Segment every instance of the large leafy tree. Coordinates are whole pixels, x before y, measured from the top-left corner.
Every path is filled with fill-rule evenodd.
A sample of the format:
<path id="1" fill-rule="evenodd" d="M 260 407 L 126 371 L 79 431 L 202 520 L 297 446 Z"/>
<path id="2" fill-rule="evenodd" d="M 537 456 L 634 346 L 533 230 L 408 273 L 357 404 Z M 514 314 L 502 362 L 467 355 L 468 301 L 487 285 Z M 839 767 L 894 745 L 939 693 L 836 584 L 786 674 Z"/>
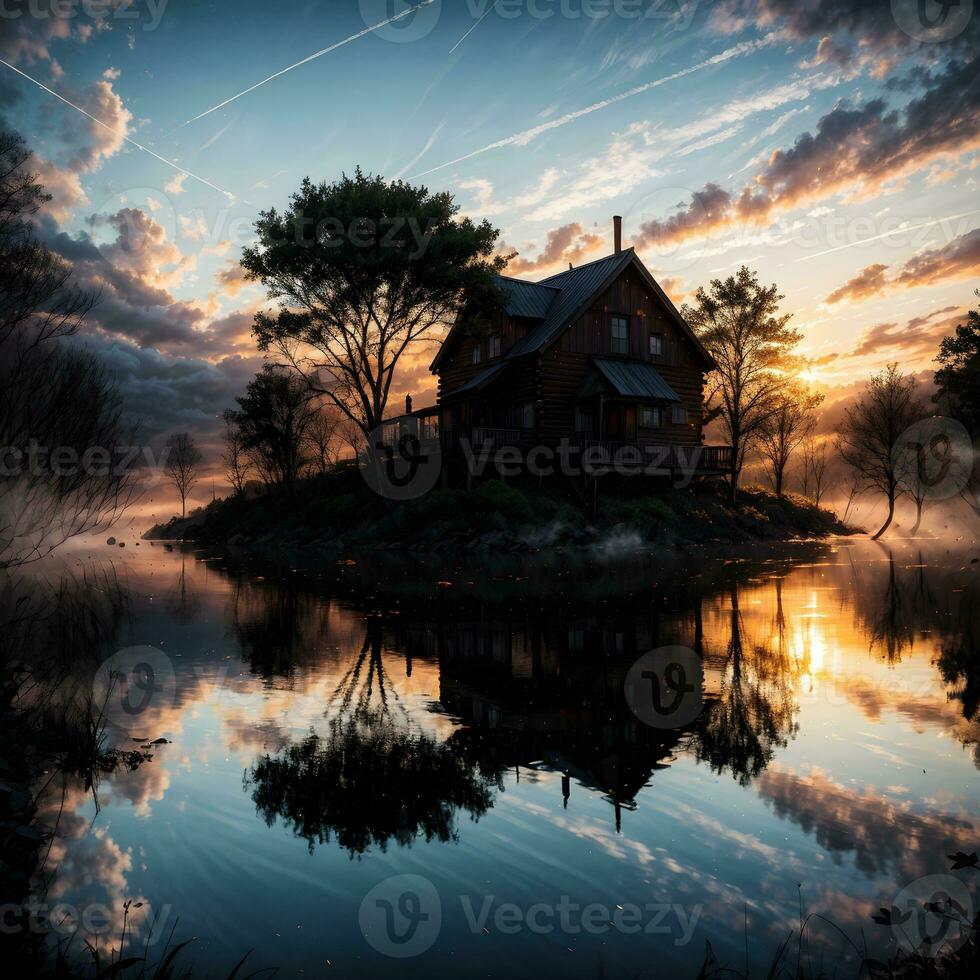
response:
<path id="1" fill-rule="evenodd" d="M 749 450 L 775 412 L 779 394 L 788 383 L 797 362 L 793 352 L 800 339 L 799 333 L 788 326 L 791 315 L 779 313 L 779 304 L 783 297 L 775 285 L 761 286 L 756 275 L 743 265 L 736 274 L 724 280 L 712 280 L 708 289 L 698 288 L 693 308 L 686 305 L 681 312 L 716 361 L 717 368 L 712 374 L 706 405 L 718 407 L 733 451 L 729 479 L 730 500 L 735 503 L 739 478 Z"/>
<path id="2" fill-rule="evenodd" d="M 933 400 L 966 427 L 975 440 L 980 434 L 980 306 L 969 311 L 966 322 L 957 326 L 954 334 L 943 338 L 936 360 L 943 366 L 933 376 L 937 387 Z"/>
<path id="3" fill-rule="evenodd" d="M 493 278 L 505 262 L 493 252 L 498 233 L 486 220 L 479 224 L 458 216 L 458 207 L 448 193 L 430 194 L 426 187 L 366 176 L 360 170 L 331 184 L 305 180 L 285 211 L 269 210 L 256 223 L 258 245 L 244 250 L 242 264 L 249 277 L 261 282 L 278 305 L 277 312 L 257 314 L 254 329 L 261 350 L 271 351 L 298 373 L 310 391 L 333 403 L 345 417 L 366 434 L 383 420 L 394 375 L 403 355 L 440 326 L 449 324 L 464 304 L 485 302 L 494 294 Z"/>

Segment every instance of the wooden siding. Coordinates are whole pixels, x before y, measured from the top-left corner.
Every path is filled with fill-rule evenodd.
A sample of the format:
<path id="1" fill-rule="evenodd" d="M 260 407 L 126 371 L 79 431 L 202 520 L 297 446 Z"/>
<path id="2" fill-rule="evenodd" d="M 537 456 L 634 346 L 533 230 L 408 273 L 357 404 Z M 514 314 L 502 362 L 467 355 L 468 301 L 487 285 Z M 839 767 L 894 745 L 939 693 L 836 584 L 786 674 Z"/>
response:
<path id="1" fill-rule="evenodd" d="M 680 398 L 688 414 L 688 423 L 673 423 L 671 405 L 664 405 L 662 427 L 647 429 L 637 426 L 637 443 L 649 445 L 699 445 L 702 441 L 703 361 L 691 341 L 670 321 L 665 308 L 634 269 L 628 268 L 555 342 L 541 353 L 529 354 L 510 361 L 503 377 L 485 392 L 473 396 L 484 410 L 490 403 L 501 419 L 511 407 L 532 401 L 535 405 L 535 436 L 546 443 L 557 444 L 563 437 L 575 438 L 576 394 L 595 356 L 618 357 L 652 364 Z M 456 330 L 438 373 L 439 399 L 500 359 L 487 359 L 486 336 L 498 331 L 502 338 L 502 355 L 527 329 L 500 310 L 489 324 L 478 330 Z M 617 355 L 610 350 L 609 320 L 613 315 L 630 317 L 629 355 Z M 651 332 L 663 335 L 664 353 L 659 357 L 649 355 L 649 338 Z M 480 341 L 482 354 L 480 364 L 472 364 L 472 346 Z M 486 416 L 481 423 L 474 418 L 470 424 L 495 424 Z"/>

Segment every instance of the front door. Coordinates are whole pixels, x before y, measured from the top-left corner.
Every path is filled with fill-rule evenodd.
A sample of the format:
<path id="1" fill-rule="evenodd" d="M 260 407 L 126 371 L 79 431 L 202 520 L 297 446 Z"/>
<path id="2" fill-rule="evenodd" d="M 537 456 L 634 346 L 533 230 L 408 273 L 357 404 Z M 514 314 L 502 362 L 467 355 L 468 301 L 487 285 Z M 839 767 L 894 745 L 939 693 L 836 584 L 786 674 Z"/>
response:
<path id="1" fill-rule="evenodd" d="M 635 442 L 637 435 L 637 412 L 635 404 L 607 404 L 604 408 L 604 425 L 603 438 L 613 441 L 628 442 Z"/>

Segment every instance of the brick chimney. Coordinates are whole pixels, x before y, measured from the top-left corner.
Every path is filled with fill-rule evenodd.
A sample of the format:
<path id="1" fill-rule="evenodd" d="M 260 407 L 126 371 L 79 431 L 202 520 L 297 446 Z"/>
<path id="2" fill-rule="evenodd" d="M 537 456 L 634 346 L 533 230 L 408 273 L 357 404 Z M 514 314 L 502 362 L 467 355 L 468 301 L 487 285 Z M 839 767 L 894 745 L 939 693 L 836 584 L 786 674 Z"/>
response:
<path id="1" fill-rule="evenodd" d="M 613 215 L 614 237 L 614 250 L 617 255 L 622 251 L 622 217 L 618 215 Z"/>
<path id="2" fill-rule="evenodd" d="M 411 394 L 407 394 L 405 400 L 406 410 L 406 414 L 409 415 L 412 413 L 412 398 Z"/>

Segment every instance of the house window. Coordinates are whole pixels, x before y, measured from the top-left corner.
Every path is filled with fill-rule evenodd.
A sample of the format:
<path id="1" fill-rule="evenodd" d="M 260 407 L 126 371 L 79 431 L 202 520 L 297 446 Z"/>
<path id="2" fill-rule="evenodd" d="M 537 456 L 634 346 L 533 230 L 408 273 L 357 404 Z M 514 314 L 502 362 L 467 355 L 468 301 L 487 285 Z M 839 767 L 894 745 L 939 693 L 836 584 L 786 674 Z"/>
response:
<path id="1" fill-rule="evenodd" d="M 621 354 L 629 354 L 629 322 L 627 317 L 617 316 L 611 317 L 610 336 L 610 349 L 612 353 Z"/>
<path id="2" fill-rule="evenodd" d="M 664 348 L 664 339 L 662 334 L 658 333 L 651 333 L 649 336 L 649 352 L 650 356 L 657 357 L 663 356 Z"/>
<path id="3" fill-rule="evenodd" d="M 675 403 L 672 407 L 672 422 L 675 424 L 687 424 L 688 420 L 688 414 L 687 409 L 683 404 Z"/>
<path id="4" fill-rule="evenodd" d="M 660 428 L 662 425 L 662 409 L 659 407 L 641 407 L 640 419 L 640 423 L 643 428 Z"/>
<path id="5" fill-rule="evenodd" d="M 533 402 L 525 402 L 521 407 L 521 428 L 525 430 L 533 430 L 535 426 L 535 407 Z"/>
<path id="6" fill-rule="evenodd" d="M 488 339 L 488 359 L 492 359 L 500 356 L 501 352 L 501 336 L 498 334 L 493 334 Z"/>
<path id="7" fill-rule="evenodd" d="M 481 347 L 479 343 L 475 343 L 472 349 L 472 363 L 475 365 L 481 363 Z"/>

